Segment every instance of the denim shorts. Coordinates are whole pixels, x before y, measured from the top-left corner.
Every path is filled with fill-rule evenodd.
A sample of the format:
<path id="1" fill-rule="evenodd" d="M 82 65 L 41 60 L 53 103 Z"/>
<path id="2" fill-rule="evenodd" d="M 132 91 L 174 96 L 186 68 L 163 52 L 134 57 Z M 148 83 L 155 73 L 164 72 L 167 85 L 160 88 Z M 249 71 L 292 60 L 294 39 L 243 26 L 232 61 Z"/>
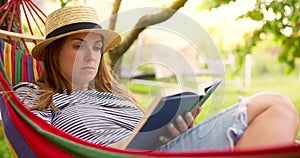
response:
<path id="1" fill-rule="evenodd" d="M 240 97 L 238 103 L 221 111 L 188 130 L 168 143 L 156 149 L 156 151 L 187 151 L 198 150 L 196 151 L 203 150 L 232 150 L 239 139 L 243 134 L 247 127 L 247 107 L 248 99 Z"/>

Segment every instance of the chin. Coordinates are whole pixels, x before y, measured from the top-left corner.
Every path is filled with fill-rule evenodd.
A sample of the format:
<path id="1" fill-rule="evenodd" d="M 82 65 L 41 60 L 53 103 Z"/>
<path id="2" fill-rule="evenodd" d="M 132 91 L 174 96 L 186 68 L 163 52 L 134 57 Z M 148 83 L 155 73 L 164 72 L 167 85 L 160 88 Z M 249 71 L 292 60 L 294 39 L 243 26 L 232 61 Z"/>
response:
<path id="1" fill-rule="evenodd" d="M 94 78 L 89 78 L 85 77 L 83 78 L 82 76 L 81 78 L 77 80 L 73 80 L 73 83 L 83 84 L 87 84 L 91 82 Z"/>

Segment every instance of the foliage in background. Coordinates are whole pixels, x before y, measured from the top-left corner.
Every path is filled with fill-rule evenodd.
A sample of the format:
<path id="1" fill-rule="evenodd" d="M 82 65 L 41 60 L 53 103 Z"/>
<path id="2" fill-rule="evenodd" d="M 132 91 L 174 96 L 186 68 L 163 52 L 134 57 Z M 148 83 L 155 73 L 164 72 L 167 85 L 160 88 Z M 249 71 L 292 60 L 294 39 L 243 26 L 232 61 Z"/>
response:
<path id="1" fill-rule="evenodd" d="M 4 133 L 1 123 L 0 124 L 0 157 L 3 158 L 8 158 L 12 157 L 12 156 L 8 147 L 8 145 L 4 135 Z"/>
<path id="2" fill-rule="evenodd" d="M 300 57 L 300 0 L 256 0 L 256 3 L 254 9 L 239 17 L 240 18 L 249 18 L 256 21 L 260 21 L 262 23 L 262 27 L 261 27 L 249 35 L 245 36 L 244 44 L 238 46 L 235 50 L 237 56 L 237 60 L 239 67 L 243 64 L 246 55 L 252 53 L 252 49 L 260 42 L 263 41 L 268 34 L 272 34 L 273 38 L 277 43 L 281 45 L 281 49 L 278 56 L 278 60 L 287 64 L 286 73 L 291 73 L 295 68 L 296 63 L 296 59 Z M 237 1 L 235 0 L 204 0 L 200 8 L 211 9 L 215 8 Z"/>
<path id="3" fill-rule="evenodd" d="M 60 4 L 61 7 L 63 8 L 64 7 L 69 3 L 70 3 L 72 0 L 59 0 Z M 56 2 L 57 0 L 50 0 L 54 2 Z M 73 0 L 73 1 L 75 1 Z"/>

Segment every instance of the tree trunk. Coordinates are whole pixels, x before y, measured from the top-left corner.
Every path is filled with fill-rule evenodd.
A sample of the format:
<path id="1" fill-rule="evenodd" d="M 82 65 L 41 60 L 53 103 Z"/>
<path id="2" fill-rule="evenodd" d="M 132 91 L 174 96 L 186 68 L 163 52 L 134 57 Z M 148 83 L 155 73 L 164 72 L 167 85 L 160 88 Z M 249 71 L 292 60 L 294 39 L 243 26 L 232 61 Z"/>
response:
<path id="1" fill-rule="evenodd" d="M 13 17 L 13 19 L 11 29 L 11 30 L 9 31 L 14 32 L 20 33 L 20 23 L 19 25 L 17 11 L 16 9 Z M 11 7 L 9 12 L 6 16 L 3 22 L 1 23 L 0 28 L 2 30 L 6 30 L 7 32 L 9 24 L 11 17 L 13 7 Z M 24 52 L 26 52 L 24 47 L 22 43 L 23 42 L 15 42 L 18 48 L 22 50 Z M 2 6 L 9 0 L 0 0 L 0 6 Z M 4 16 L 3 15 L 6 11 L 7 10 L 5 10 L 0 13 L 0 17 Z M 6 42 L 10 43 L 10 41 L 8 41 Z"/>
<path id="2" fill-rule="evenodd" d="M 119 10 L 122 0 L 115 0 L 115 2 L 114 2 L 112 11 L 110 20 L 109 25 L 109 29 L 111 30 L 115 30 L 115 27 L 117 19 L 117 14 Z"/>
<path id="3" fill-rule="evenodd" d="M 119 14 L 117 14 L 119 10 L 122 0 L 115 0 L 114 2 L 112 11 L 109 23 L 109 29 L 111 30 L 115 30 L 116 20 L 117 22 L 117 15 Z M 116 62 L 115 60 L 114 65 L 115 66 L 111 66 L 115 78 L 119 78 L 121 73 L 121 62 Z M 114 54 L 110 53 L 109 52 L 110 61 L 113 61 L 114 59 Z"/>
<path id="4" fill-rule="evenodd" d="M 156 24 L 163 22 L 167 20 L 174 15 L 177 11 L 179 9 L 184 6 L 187 0 L 177 0 L 173 2 L 173 4 L 167 9 L 165 9 L 159 13 L 150 15 L 146 15 L 140 18 L 138 22 L 136 24 L 133 30 L 129 32 L 128 36 L 121 42 L 119 46 L 109 52 L 110 57 L 111 61 L 111 67 L 117 77 L 120 77 L 120 70 L 121 60 L 120 60 L 122 56 L 130 47 L 137 38 L 140 33 L 147 27 Z"/>

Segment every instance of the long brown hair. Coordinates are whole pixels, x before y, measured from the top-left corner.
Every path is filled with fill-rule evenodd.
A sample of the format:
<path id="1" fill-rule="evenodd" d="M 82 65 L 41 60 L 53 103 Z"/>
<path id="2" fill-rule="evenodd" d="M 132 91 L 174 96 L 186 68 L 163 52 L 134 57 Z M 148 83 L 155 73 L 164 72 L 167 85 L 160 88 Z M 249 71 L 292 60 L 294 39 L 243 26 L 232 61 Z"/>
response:
<path id="1" fill-rule="evenodd" d="M 30 107 L 31 110 L 35 109 L 36 110 L 40 110 L 44 109 L 49 106 L 55 110 L 57 109 L 52 100 L 52 96 L 56 93 L 66 93 L 70 95 L 72 91 L 72 86 L 62 74 L 59 66 L 58 61 L 59 51 L 60 53 L 63 45 L 64 45 L 66 37 L 63 37 L 53 42 L 46 47 L 44 51 L 45 54 L 43 62 L 44 62 L 44 67 L 42 75 L 35 83 L 39 85 L 40 89 L 36 91 L 31 92 L 29 95 L 33 93 L 39 93 L 40 95 L 30 102 L 32 103 L 38 101 L 38 104 Z M 109 92 L 114 93 L 123 97 L 138 105 L 137 101 L 136 101 L 131 93 L 123 88 L 116 80 L 113 76 L 112 72 L 106 63 L 102 53 L 100 62 L 97 73 L 94 79 L 93 83 L 95 90 L 102 92 Z"/>

